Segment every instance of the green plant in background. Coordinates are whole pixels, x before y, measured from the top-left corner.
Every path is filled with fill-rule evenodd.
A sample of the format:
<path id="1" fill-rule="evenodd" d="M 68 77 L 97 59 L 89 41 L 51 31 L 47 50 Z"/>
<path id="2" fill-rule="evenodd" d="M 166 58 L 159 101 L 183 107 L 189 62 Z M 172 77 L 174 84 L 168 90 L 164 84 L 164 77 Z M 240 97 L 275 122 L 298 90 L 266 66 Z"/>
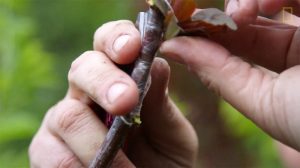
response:
<path id="1" fill-rule="evenodd" d="M 129 19 L 133 19 L 137 12 L 138 6 L 145 1 L 139 0 L 36 0 L 0 0 L 0 168 L 19 168 L 28 167 L 27 149 L 30 142 L 31 138 L 38 128 L 45 112 L 65 94 L 67 85 L 66 76 L 71 62 L 84 51 L 92 49 L 92 39 L 94 31 L 102 24 L 110 20 Z M 257 168 L 277 168 L 281 167 L 274 145 L 272 140 L 252 123 L 237 112 L 232 107 L 222 101 L 220 107 L 221 114 L 227 124 L 227 130 L 243 142 L 245 150 L 253 156 L 253 161 L 257 163 Z M 186 111 L 190 108 L 186 105 L 184 101 L 178 101 L 177 95 L 173 95 L 180 108 Z M 201 2 L 219 4 L 223 3 L 223 0 L 207 1 L 199 1 Z"/>
<path id="2" fill-rule="evenodd" d="M 37 130 L 46 111 L 65 94 L 67 85 L 66 77 L 71 61 L 83 51 L 92 49 L 92 39 L 94 30 L 105 22 L 119 18 L 128 18 L 128 13 L 135 11 L 129 8 L 130 4 L 134 4 L 135 0 L 125 0 L 121 2 L 116 0 L 108 1 L 96 0 L 76 1 L 70 0 L 60 1 L 56 0 L 52 1 L 44 0 L 38 1 L 24 0 L 1 0 L 0 5 L 0 118 L 0 167 L 17 168 L 29 167 L 27 154 L 28 146 L 32 137 Z M 51 49 L 51 54 L 46 51 Z"/>
<path id="3" fill-rule="evenodd" d="M 53 61 L 50 54 L 45 51 L 39 39 L 35 37 L 34 31 L 34 24 L 31 19 L 25 16 L 26 10 L 26 3 L 17 3 L 14 1 L 0 1 L 0 50 L 0 110 L 0 167 L 28 167 L 27 150 L 30 141 L 37 129 L 41 121 L 41 118 L 49 105 L 54 102 L 56 96 L 49 94 L 44 94 L 55 90 L 57 80 L 54 75 L 53 70 Z"/>
<path id="4" fill-rule="evenodd" d="M 243 145 L 247 151 L 253 155 L 253 161 L 257 167 L 268 168 L 281 168 L 282 166 L 277 152 L 275 146 L 274 140 L 271 138 L 253 123 L 245 117 L 239 112 L 235 109 L 229 104 L 224 101 L 220 101 L 220 110 L 221 114 L 224 119 L 227 126 L 227 130 L 232 133 L 235 137 L 239 138 L 244 145 Z"/>
<path id="5" fill-rule="evenodd" d="M 55 71 L 59 78 L 64 81 L 58 89 L 61 91 L 60 96 L 61 98 L 63 96 L 67 87 L 68 83 L 66 80 L 68 71 L 70 67 L 71 62 L 77 58 L 81 54 L 85 51 L 93 49 L 93 35 L 97 28 L 98 28 L 103 24 L 110 21 L 125 19 L 134 20 L 139 6 L 143 5 L 145 1 L 137 0 L 35 0 L 37 1 L 27 0 L 28 1 L 32 1 L 29 6 L 30 11 L 28 12 L 30 16 L 36 24 L 36 33 L 40 38 L 45 48 L 53 53 L 54 59 L 56 60 Z"/>

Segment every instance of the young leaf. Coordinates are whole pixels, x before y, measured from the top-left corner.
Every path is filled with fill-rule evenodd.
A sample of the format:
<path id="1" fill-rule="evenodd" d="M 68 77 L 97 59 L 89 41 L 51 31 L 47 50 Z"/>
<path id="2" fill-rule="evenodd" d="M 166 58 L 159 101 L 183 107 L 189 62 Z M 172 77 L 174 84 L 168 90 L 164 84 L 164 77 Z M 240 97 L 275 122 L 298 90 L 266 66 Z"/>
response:
<path id="1" fill-rule="evenodd" d="M 196 4 L 194 0 L 168 0 L 173 10 L 175 15 L 180 23 L 181 22 L 182 22 L 190 19 L 191 15 L 192 15 L 196 8 Z"/>
<path id="2" fill-rule="evenodd" d="M 237 27 L 233 20 L 223 12 L 219 10 L 214 8 L 199 10 L 194 12 L 196 8 L 196 4 L 194 0 L 147 0 L 148 4 L 156 7 L 162 12 L 165 17 L 164 26 L 165 31 L 164 38 L 169 39 L 177 35 L 208 35 L 214 33 L 223 32 L 227 30 L 227 29 L 236 30 Z"/>
<path id="3" fill-rule="evenodd" d="M 177 36 L 179 33 L 183 31 L 180 27 L 179 28 L 178 22 L 175 16 L 174 15 L 170 15 L 167 17 L 171 18 L 169 20 L 165 20 L 164 38 L 165 40 L 170 39 L 173 37 Z"/>
<path id="4" fill-rule="evenodd" d="M 167 39 L 171 38 L 175 36 L 181 32 L 181 30 L 179 26 L 178 25 L 178 20 L 174 13 L 173 9 L 169 1 L 170 0 L 146 0 L 147 2 L 150 6 L 158 8 L 164 16 L 165 17 L 164 24 L 164 38 Z"/>
<path id="5" fill-rule="evenodd" d="M 237 30 L 237 26 L 232 19 L 223 12 L 217 9 L 213 8 L 208 8 L 210 9 L 206 9 L 200 10 L 193 14 L 190 20 L 183 22 L 179 23 L 179 26 L 183 29 L 183 33 L 194 34 L 199 34 L 197 33 L 204 34 L 208 34 L 220 32 L 227 30 L 225 29 Z"/>
<path id="6" fill-rule="evenodd" d="M 175 15 L 177 20 L 180 22 L 188 20 L 196 9 L 196 4 L 194 0 L 146 0 L 149 5 L 151 6 L 155 6 L 160 9 L 161 12 L 166 16 L 170 14 L 171 13 Z"/>

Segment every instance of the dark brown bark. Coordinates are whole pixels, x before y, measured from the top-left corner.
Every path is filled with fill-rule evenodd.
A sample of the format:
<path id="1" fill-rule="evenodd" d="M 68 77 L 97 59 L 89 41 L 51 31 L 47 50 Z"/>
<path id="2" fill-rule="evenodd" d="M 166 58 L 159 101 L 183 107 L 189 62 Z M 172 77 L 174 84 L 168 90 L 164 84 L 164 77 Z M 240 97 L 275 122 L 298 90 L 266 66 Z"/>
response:
<path id="1" fill-rule="evenodd" d="M 130 130 L 133 125 L 138 124 L 137 120 L 138 120 L 140 116 L 140 112 L 142 103 L 147 91 L 147 83 L 152 63 L 156 53 L 161 43 L 163 32 L 163 26 L 164 16 L 155 8 L 151 8 L 146 12 L 141 12 L 137 20 L 137 26 L 141 33 L 142 43 L 142 47 L 140 55 L 136 62 L 133 70 L 131 76 L 136 83 L 138 87 L 139 91 L 139 101 L 138 105 L 134 108 L 132 112 L 125 116 L 117 116 L 114 121 L 104 141 L 96 155 L 96 156 L 89 167 L 92 168 L 105 168 L 109 167 L 116 155 L 118 151 L 122 146 Z"/>

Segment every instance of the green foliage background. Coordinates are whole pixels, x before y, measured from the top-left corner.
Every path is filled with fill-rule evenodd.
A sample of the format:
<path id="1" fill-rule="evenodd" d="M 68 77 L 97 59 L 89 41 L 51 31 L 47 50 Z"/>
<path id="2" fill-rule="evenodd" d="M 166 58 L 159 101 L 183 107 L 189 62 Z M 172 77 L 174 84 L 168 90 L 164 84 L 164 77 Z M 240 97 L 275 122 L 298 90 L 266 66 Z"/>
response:
<path id="1" fill-rule="evenodd" d="M 71 61 L 85 51 L 92 49 L 93 32 L 102 24 L 110 20 L 129 19 L 134 20 L 136 14 L 138 10 L 142 10 L 144 4 L 143 0 L 0 0 L 0 7 L 0 123 L 0 168 L 18 168 L 29 167 L 27 152 L 29 144 L 33 135 L 37 130 L 46 111 L 54 104 L 63 97 L 67 87 L 66 75 Z M 255 162 L 258 167 L 273 168 L 280 167 L 280 163 L 271 139 L 262 132 L 223 101 L 220 106 L 224 118 L 232 134 L 243 141 L 247 150 L 258 158 Z M 215 4 L 220 2 L 211 1 Z"/>
<path id="2" fill-rule="evenodd" d="M 259 128 L 249 120 L 242 115 L 229 104 L 224 101 L 220 101 L 220 110 L 221 114 L 225 121 L 227 128 L 227 130 L 231 130 L 231 134 L 235 137 L 241 139 L 243 146 L 247 152 L 253 154 L 255 159 L 254 166 L 258 168 L 281 168 L 282 165 L 278 156 L 277 149 L 276 151 L 274 140 L 272 139 Z"/>

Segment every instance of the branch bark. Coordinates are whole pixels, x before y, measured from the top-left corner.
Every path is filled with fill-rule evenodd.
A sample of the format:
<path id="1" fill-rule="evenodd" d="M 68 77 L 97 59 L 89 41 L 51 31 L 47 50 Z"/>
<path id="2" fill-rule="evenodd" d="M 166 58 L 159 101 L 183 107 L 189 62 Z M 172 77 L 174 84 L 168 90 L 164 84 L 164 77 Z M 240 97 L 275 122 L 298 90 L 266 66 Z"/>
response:
<path id="1" fill-rule="evenodd" d="M 140 57 L 136 61 L 133 71 L 131 75 L 132 79 L 136 82 L 139 90 L 139 103 L 128 115 L 124 116 L 117 116 L 114 121 L 102 145 L 98 151 L 95 158 L 90 165 L 89 168 L 106 168 L 110 166 L 116 155 L 118 151 L 123 145 L 129 132 L 133 125 L 139 124 L 140 112 L 143 100 L 146 94 L 147 90 L 147 83 L 152 63 L 156 53 L 161 43 L 163 35 L 163 29 L 164 17 L 162 13 L 157 9 L 152 7 L 146 12 L 140 12 L 137 21 L 137 26 L 140 31 L 142 40 L 142 48 L 140 53 Z"/>

